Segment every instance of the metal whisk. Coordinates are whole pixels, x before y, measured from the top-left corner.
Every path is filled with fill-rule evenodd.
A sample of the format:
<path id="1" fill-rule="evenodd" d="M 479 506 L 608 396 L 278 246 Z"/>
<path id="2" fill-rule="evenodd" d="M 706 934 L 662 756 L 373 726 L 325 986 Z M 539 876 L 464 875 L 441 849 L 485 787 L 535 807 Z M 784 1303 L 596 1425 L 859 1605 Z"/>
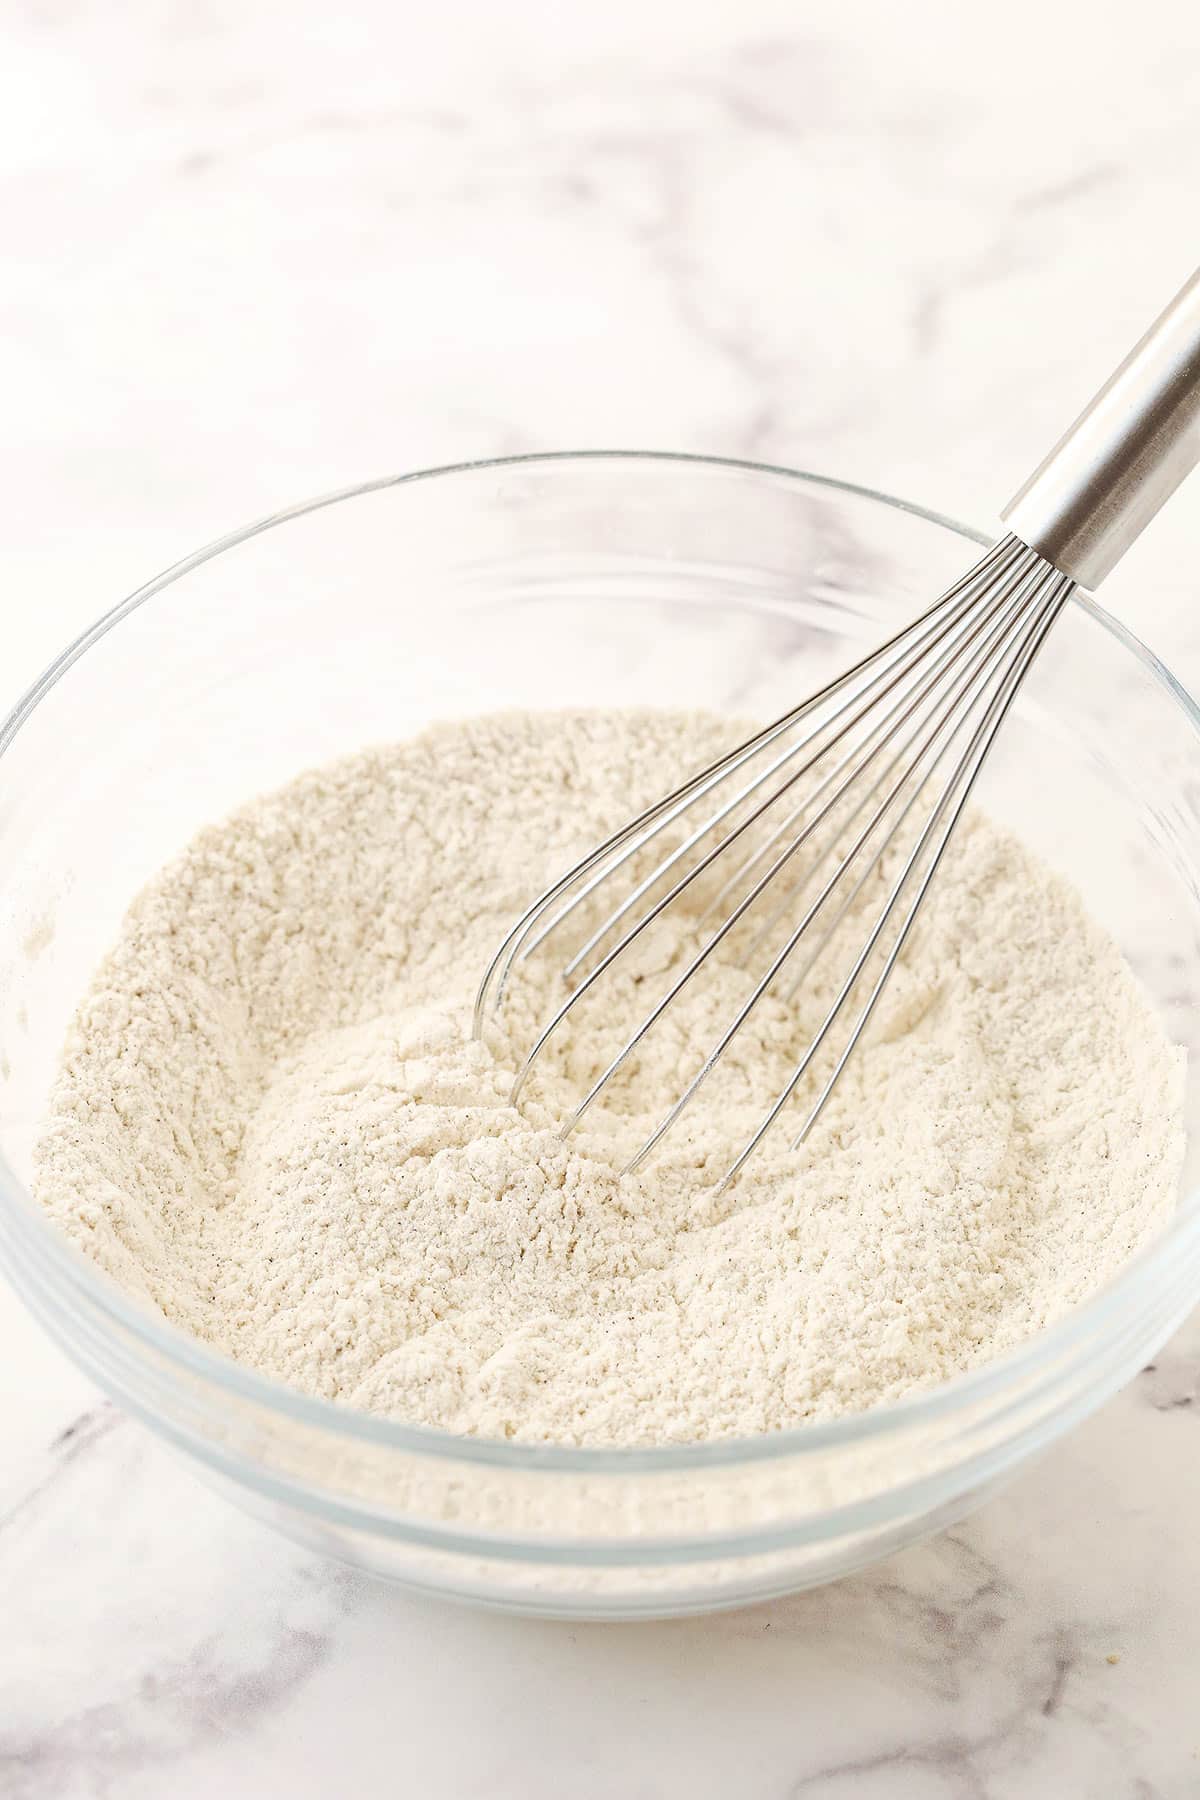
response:
<path id="1" fill-rule="evenodd" d="M 647 1014 L 634 1025 L 562 1127 L 569 1134 L 720 946 L 738 931 L 749 988 L 676 1098 L 626 1166 L 639 1167 L 691 1103 L 749 1017 L 769 993 L 788 995 L 813 978 L 831 945 L 852 928 L 855 942 L 822 990 L 823 1016 L 773 1103 L 724 1176 L 731 1182 L 812 1071 L 820 1082 L 794 1139 L 798 1145 L 811 1131 L 856 1049 L 906 944 L 989 750 L 1045 638 L 1077 586 L 1095 588 L 1200 458 L 1200 277 L 1197 272 L 1004 511 L 1010 531 L 924 613 L 848 670 L 630 821 L 555 882 L 509 931 L 484 976 L 474 1009 L 476 1037 L 502 1003 L 513 964 L 563 943 L 564 997 L 531 1044 L 511 1090 L 514 1104 L 541 1054 L 580 1004 L 656 922 L 683 913 L 693 937 Z"/>

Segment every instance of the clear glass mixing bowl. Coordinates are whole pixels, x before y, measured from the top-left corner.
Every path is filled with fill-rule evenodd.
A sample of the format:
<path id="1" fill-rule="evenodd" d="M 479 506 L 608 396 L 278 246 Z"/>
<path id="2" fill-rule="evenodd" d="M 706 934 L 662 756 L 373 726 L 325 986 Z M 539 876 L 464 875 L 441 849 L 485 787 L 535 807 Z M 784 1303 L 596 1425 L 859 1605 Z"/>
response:
<path id="1" fill-rule="evenodd" d="M 623 1616 L 704 1610 L 831 1579 L 961 1515 L 1018 1465 L 1095 1408 L 1158 1348 L 1200 1292 L 1200 1210 L 1195 1195 L 1199 1062 L 1189 1081 L 1187 1196 L 1171 1229 L 1092 1302 L 1002 1361 L 892 1408 L 755 1440 L 643 1451 L 532 1448 L 411 1429 L 305 1398 L 188 1340 L 113 1286 L 52 1230 L 27 1193 L 34 1133 L 67 1020 L 134 891 L 205 822 L 311 763 L 457 715 L 503 707 L 683 705 L 768 716 L 958 575 L 985 540 L 941 518 L 858 488 L 774 468 L 679 457 L 601 453 L 492 462 L 390 480 L 294 509 L 203 550 L 129 598 L 65 651 L 0 729 L 0 1260 L 32 1310 L 92 1377 L 245 1507 L 303 1542 L 419 1588 L 551 1615 Z M 1190 996 L 1200 960 L 1200 751 L 1197 708 L 1165 669 L 1095 605 L 1080 600 L 1058 626 L 986 773 L 982 796 L 1071 878 L 1128 953 L 1176 1041 L 1195 1035 Z"/>

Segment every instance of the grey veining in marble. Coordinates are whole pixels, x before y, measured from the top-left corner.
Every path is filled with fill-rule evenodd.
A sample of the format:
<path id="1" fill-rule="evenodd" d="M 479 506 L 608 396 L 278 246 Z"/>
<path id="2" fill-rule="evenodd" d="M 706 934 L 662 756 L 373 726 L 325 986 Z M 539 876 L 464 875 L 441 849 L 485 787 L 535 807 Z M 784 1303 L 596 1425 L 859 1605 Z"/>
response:
<path id="1" fill-rule="evenodd" d="M 0 473 L 8 505 L 0 547 L 0 703 L 5 704 L 74 632 L 149 573 L 227 527 L 301 496 L 386 470 L 517 450 L 622 444 L 759 456 L 871 482 L 984 524 L 1193 264 L 1200 32 L 1190 0 L 1151 0 L 1120 25 L 1098 10 L 1017 0 L 1001 16 L 964 5 L 698 0 L 574 9 L 525 0 L 328 7 L 286 0 L 43 0 L 9 9 L 0 68 L 0 199 L 7 235 L 0 299 Z M 7 1800 L 136 1800 L 394 1794 L 497 1800 L 762 1796 L 772 1800 L 1170 1800 L 1199 1794 L 1200 1331 L 1194 1321 L 1123 1394 L 962 1527 L 840 1586 L 711 1621 L 591 1629 L 510 1621 L 410 1600 L 314 1560 L 234 1513 L 74 1373 L 5 1292 L 0 1298 L 0 1794 Z M 1182 496 L 1115 577 L 1105 597 L 1193 682 L 1200 678 L 1200 490 Z"/>

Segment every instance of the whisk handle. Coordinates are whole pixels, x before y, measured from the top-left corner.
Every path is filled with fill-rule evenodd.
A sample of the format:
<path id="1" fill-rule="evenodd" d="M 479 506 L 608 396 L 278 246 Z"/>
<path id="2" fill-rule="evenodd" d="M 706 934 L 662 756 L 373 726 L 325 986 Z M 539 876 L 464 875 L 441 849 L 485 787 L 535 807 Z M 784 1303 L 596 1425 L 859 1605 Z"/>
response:
<path id="1" fill-rule="evenodd" d="M 1082 586 L 1095 589 L 1200 459 L 1200 273 L 1198 269 L 1001 514 L 1010 531 Z"/>

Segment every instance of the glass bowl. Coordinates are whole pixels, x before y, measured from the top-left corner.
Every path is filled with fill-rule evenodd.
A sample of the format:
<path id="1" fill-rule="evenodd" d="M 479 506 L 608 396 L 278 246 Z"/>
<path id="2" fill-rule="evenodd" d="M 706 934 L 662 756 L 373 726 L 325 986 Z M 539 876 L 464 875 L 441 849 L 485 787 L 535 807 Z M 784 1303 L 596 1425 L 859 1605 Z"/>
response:
<path id="1" fill-rule="evenodd" d="M 304 1397 L 186 1338 L 115 1287 L 53 1230 L 27 1193 L 34 1135 L 67 1021 L 135 890 L 203 824 L 314 762 L 451 717 L 494 708 L 656 703 L 767 717 L 945 587 L 988 540 L 933 514 L 849 485 L 775 468 L 683 457 L 598 453 L 503 460 L 391 479 L 295 508 L 204 549 L 131 596 L 63 652 L 0 728 L 0 1259 L 29 1308 L 95 1380 L 238 1502 L 303 1543 L 420 1589 L 543 1614 L 618 1618 L 712 1609 L 830 1580 L 952 1520 L 1097 1406 L 1145 1362 L 1189 1310 L 1200 1287 L 1196 1067 L 1189 1080 L 1186 1196 L 1170 1229 L 1089 1303 L 1002 1360 L 895 1406 L 756 1439 L 647 1450 L 536 1448 L 408 1428 Z M 982 798 L 1075 882 L 1136 967 L 1174 1039 L 1190 1044 L 1200 944 L 1200 747 L 1196 706 L 1153 656 L 1086 598 L 1059 623 L 985 772 Z"/>

